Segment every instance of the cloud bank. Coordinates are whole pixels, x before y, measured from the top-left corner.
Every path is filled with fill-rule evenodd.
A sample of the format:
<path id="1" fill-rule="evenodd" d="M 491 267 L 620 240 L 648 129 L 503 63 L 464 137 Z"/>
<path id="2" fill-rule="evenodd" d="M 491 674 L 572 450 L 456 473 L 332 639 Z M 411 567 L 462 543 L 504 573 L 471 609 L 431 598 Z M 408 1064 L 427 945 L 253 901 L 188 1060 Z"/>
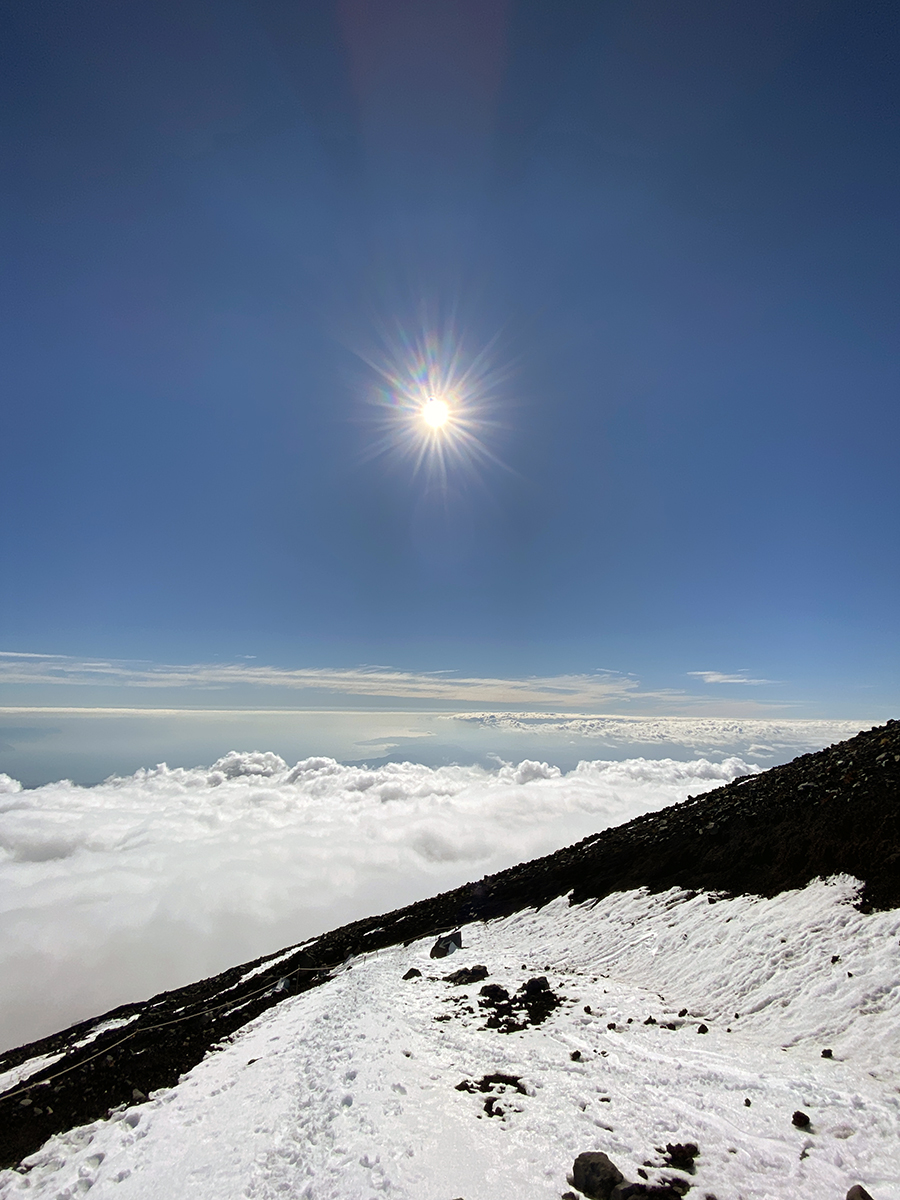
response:
<path id="1" fill-rule="evenodd" d="M 530 759 L 495 770 L 396 763 L 369 770 L 318 756 L 290 766 L 275 753 L 230 753 L 209 768 L 171 769 L 163 765 L 84 789 L 64 780 L 28 791 L 6 775 L 0 781 L 0 1046 L 16 1045 L 122 1003 L 193 980 L 363 916 L 385 911 L 559 848 L 583 836 L 714 787 L 754 769 L 741 759 L 588 761 L 569 772 Z"/>
<path id="2" fill-rule="evenodd" d="M 533 739 L 568 735 L 574 739 L 589 739 L 608 747 L 664 746 L 668 748 L 692 748 L 707 754 L 725 750 L 735 754 L 773 758 L 788 752 L 792 755 L 818 750 L 832 743 L 847 739 L 872 726 L 876 722 L 854 720 L 768 719 L 705 717 L 665 717 L 651 718 L 562 713 L 511 712 L 470 712 L 452 714 L 452 718 L 483 729 L 493 729 L 506 734 L 526 734 Z"/>

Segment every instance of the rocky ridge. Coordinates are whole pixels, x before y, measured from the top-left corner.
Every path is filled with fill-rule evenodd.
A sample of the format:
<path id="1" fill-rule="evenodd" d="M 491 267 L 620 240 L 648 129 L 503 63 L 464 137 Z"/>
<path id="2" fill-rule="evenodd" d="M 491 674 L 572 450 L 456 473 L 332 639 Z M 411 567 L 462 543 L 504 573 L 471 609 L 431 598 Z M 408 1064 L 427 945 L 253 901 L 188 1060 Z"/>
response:
<path id="1" fill-rule="evenodd" d="M 865 882 L 858 905 L 863 912 L 900 906 L 900 722 L 892 721 L 839 744 L 593 836 L 563 850 L 389 914 L 352 923 L 305 944 L 104 1015 L 0 1056 L 0 1074 L 42 1058 L 43 1067 L 13 1084 L 0 1096 L 0 1166 L 14 1166 L 53 1134 L 96 1119 L 115 1108 L 144 1099 L 152 1090 L 169 1086 L 239 1028 L 287 996 L 321 984 L 347 958 L 456 928 L 462 922 L 508 915 L 570 893 L 572 904 L 643 886 L 657 892 L 672 887 L 708 892 L 711 903 L 724 894 L 749 893 L 770 896 L 804 885 L 816 877 L 847 873 Z"/>

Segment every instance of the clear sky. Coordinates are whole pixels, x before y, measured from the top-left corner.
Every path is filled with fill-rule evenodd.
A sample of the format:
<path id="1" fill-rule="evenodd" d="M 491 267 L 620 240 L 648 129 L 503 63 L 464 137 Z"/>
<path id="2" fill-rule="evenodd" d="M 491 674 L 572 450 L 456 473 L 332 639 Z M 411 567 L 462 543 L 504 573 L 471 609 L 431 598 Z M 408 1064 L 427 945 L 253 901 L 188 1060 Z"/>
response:
<path id="1" fill-rule="evenodd" d="M 869 0 L 154 0 L 10 1 L 2 41 L 2 395 L 0 705 L 425 705 L 871 717 L 898 715 L 898 208 L 897 5 Z M 432 394 L 448 403 L 448 424 L 432 430 L 419 411 Z"/>

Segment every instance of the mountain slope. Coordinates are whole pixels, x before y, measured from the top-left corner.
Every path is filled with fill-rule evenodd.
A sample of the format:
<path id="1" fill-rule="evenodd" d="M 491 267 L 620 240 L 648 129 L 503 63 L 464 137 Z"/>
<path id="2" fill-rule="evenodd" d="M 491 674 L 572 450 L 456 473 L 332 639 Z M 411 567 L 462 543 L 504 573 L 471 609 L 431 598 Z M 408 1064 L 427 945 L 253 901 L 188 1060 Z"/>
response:
<path id="1" fill-rule="evenodd" d="M 605 1151 L 626 1177 L 722 1200 L 793 1200 L 803 1196 L 841 1199 L 852 1184 L 861 1181 L 875 1200 L 890 1200 L 900 1179 L 900 960 L 898 912 L 864 915 L 852 906 L 859 885 L 839 877 L 769 899 L 741 896 L 711 906 L 703 893 L 630 891 L 573 907 L 561 898 L 538 910 L 463 926 L 464 949 L 438 963 L 428 957 L 431 937 L 358 955 L 323 985 L 276 1005 L 221 1042 L 175 1086 L 51 1140 L 16 1172 L 0 1173 L 2 1200 L 56 1200 L 89 1188 L 99 1200 L 373 1199 L 388 1194 L 400 1200 L 492 1200 L 499 1195 L 558 1200 L 577 1153 Z M 810 1119 L 802 1129 L 791 1118 L 799 1109 Z"/>
<path id="2" fill-rule="evenodd" d="M 53 1134 L 103 1117 L 111 1108 L 131 1104 L 159 1088 L 171 1088 L 217 1044 L 289 997 L 332 980 L 348 958 L 394 948 L 468 921 L 489 920 L 484 936 L 499 926 L 492 920 L 530 910 L 568 894 L 576 905 L 634 889 L 697 891 L 774 897 L 820 876 L 844 874 L 865 882 L 857 903 L 863 913 L 900 907 L 900 804 L 900 723 L 892 722 L 835 746 L 588 839 L 565 850 L 393 913 L 346 926 L 309 943 L 139 1004 L 126 1007 L 0 1057 L 0 1157 L 9 1166 L 37 1150 Z M 689 897 L 688 902 L 710 911 L 705 897 Z M 714 947 L 709 969 L 716 970 Z"/>

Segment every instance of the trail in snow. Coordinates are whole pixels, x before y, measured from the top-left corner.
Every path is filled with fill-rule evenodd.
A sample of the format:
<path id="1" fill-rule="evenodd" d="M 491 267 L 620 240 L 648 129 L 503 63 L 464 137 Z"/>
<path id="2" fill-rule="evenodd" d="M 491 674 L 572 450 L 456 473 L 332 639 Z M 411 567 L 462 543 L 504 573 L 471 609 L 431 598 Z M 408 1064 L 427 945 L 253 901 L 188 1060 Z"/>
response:
<path id="1" fill-rule="evenodd" d="M 861 915 L 852 906 L 856 882 L 842 878 L 766 900 L 745 896 L 710 904 L 707 895 L 619 893 L 595 904 L 569 908 L 564 900 L 496 922 L 463 927 L 465 950 L 438 963 L 428 958 L 429 941 L 354 959 L 328 983 L 271 1009 L 166 1091 L 105 1121 L 54 1138 L 27 1162 L 27 1173 L 0 1173 L 0 1197 L 69 1200 L 84 1191 L 119 1200 L 284 1200 L 371 1200 L 388 1194 L 403 1200 L 495 1200 L 500 1194 L 550 1200 L 568 1189 L 566 1175 L 579 1151 L 603 1149 L 630 1179 L 684 1177 L 696 1196 L 732 1200 L 842 1199 L 851 1183 L 862 1182 L 876 1200 L 891 1200 L 900 1184 L 900 912 Z M 543 974 L 564 1002 L 544 1023 L 509 1036 L 486 1028 L 477 985 L 453 986 L 441 977 L 476 962 L 489 968 L 489 980 L 514 992 L 527 978 Z M 520 1077 L 524 1093 L 498 1085 L 491 1091 L 503 1116 L 488 1116 L 485 1093 L 456 1090 L 459 1083 L 493 1074 Z M 663 1166 L 658 1147 L 691 1141 L 699 1146 L 695 1177 Z M 808 1131 L 793 1127 L 790 1115 L 800 1108 L 812 1118 Z M 401 979 L 412 965 L 424 971 L 422 978 Z"/>

